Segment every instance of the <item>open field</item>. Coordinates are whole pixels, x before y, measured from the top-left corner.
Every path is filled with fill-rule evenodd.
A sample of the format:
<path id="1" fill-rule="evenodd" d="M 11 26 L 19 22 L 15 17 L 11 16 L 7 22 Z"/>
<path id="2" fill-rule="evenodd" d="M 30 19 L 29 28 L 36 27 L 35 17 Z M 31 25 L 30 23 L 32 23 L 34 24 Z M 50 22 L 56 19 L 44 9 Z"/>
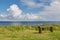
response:
<path id="1" fill-rule="evenodd" d="M 50 32 L 49 29 L 42 30 L 44 31 L 40 34 L 38 33 L 38 29 L 36 25 L 35 26 L 27 25 L 14 26 L 0 26 L 0 40 L 60 40 L 60 25 L 54 24 L 53 23 L 54 31 L 55 32 Z M 47 25 L 46 23 L 45 26 Z"/>

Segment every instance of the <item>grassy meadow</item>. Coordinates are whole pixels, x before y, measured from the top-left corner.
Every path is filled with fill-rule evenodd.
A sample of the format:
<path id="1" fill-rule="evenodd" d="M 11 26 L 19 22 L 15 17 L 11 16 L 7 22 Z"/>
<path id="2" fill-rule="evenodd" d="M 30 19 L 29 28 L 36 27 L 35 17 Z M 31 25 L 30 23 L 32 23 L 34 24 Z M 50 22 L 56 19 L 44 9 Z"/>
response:
<path id="1" fill-rule="evenodd" d="M 46 27 L 45 30 L 43 30 L 41 34 L 38 33 L 38 29 L 37 25 L 32 25 L 34 26 L 30 25 L 22 25 L 10 26 L 0 26 L 0 40 L 60 40 L 60 25 L 56 24 L 52 24 L 54 29 L 54 31 L 52 32 L 49 31 L 49 27 L 48 30 Z M 42 24 L 45 26 L 49 26 L 49 24 Z"/>

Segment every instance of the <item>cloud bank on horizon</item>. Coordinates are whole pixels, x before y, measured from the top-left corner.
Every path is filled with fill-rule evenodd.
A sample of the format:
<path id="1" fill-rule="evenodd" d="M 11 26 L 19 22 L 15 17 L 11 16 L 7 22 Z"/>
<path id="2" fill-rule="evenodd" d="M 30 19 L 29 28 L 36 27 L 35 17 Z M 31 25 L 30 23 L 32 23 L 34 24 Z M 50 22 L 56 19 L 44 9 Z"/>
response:
<path id="1" fill-rule="evenodd" d="M 18 0 L 20 2 L 20 6 L 14 3 L 13 4 L 9 5 L 9 8 L 6 9 L 6 13 L 2 14 L 2 13 L 0 13 L 0 21 L 6 21 L 6 20 L 8 21 L 8 20 L 16 20 L 16 21 L 60 21 L 60 0 L 38 0 L 38 1 L 37 0 Z M 17 3 L 19 3 L 17 2 Z M 24 7 L 26 7 L 24 8 Z M 37 12 L 35 13 L 35 12 Z M 21 6 L 22 6 L 22 7 Z M 21 7 L 21 8 L 20 8 Z M 25 9 L 26 8 L 26 9 Z"/>

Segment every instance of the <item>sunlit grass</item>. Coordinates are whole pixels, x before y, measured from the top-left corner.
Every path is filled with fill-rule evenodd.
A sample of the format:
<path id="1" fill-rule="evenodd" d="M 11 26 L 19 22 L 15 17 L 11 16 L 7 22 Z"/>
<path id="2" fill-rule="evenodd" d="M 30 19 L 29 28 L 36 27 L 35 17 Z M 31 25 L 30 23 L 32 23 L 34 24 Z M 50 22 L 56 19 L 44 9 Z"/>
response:
<path id="1" fill-rule="evenodd" d="M 54 32 L 50 32 L 47 28 L 47 30 L 43 30 L 41 34 L 38 33 L 38 27 L 37 26 L 25 25 L 13 26 L 0 26 L 0 40 L 60 40 L 60 26 L 55 24 L 53 25 L 54 27 Z"/>

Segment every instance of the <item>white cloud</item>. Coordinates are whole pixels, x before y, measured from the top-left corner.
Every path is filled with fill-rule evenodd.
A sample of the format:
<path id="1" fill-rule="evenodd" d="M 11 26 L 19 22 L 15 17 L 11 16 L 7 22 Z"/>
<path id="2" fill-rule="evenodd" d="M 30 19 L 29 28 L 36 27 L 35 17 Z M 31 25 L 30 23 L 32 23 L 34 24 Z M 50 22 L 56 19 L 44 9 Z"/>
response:
<path id="1" fill-rule="evenodd" d="M 26 5 L 32 8 L 39 8 L 45 5 L 42 4 L 44 3 L 38 3 L 34 0 L 20 0 L 22 3 L 22 5 Z"/>
<path id="2" fill-rule="evenodd" d="M 22 14 L 22 10 L 20 9 L 19 8 L 16 4 L 14 4 L 10 6 L 11 7 L 7 9 L 8 13 L 10 13 L 10 15 L 14 18 L 18 17 Z"/>
<path id="3" fill-rule="evenodd" d="M 6 20 L 7 19 L 7 15 L 5 14 L 0 14 L 0 20 Z"/>
<path id="4" fill-rule="evenodd" d="M 52 21 L 50 20 L 55 21 L 60 21 L 60 1 L 56 0 L 55 1 L 51 1 L 53 2 L 49 5 L 51 6 L 46 6 L 44 11 L 42 13 L 41 11 L 39 15 L 49 21 Z"/>
<path id="5" fill-rule="evenodd" d="M 29 13 L 23 15 L 23 13 L 21 9 L 19 9 L 19 7 L 15 4 L 14 4 L 10 6 L 11 7 L 7 9 L 8 15 L 8 19 L 9 19 L 13 20 L 11 19 L 16 20 L 37 20 L 38 18 L 39 17 L 33 14 L 29 14 Z"/>
<path id="6" fill-rule="evenodd" d="M 26 17 L 29 19 L 38 19 L 38 16 L 31 14 L 26 14 Z"/>
<path id="7" fill-rule="evenodd" d="M 40 12 L 37 14 L 32 14 L 26 13 L 28 14 L 23 14 L 23 12 L 16 4 L 12 4 L 7 10 L 8 14 L 0 14 L 0 21 L 2 18 L 2 20 L 6 19 L 7 20 L 19 20 L 26 21 L 24 20 L 31 21 L 39 21 L 37 20 L 42 21 L 52 21 L 50 20 L 54 21 L 52 20 L 56 21 L 60 21 L 60 1 L 58 0 L 54 0 L 56 1 L 52 1 L 50 5 L 51 6 L 45 6 L 45 7 L 44 11 Z M 30 0 L 28 3 L 27 0 L 26 1 L 27 3 L 26 4 L 31 6 L 31 8 L 34 4 L 34 6 L 38 5 L 41 5 L 39 4 L 35 4 L 35 2 L 31 2 L 30 4 Z M 24 0 L 23 2 L 25 2 Z M 40 6 L 38 6 L 38 7 L 39 7 Z"/>

